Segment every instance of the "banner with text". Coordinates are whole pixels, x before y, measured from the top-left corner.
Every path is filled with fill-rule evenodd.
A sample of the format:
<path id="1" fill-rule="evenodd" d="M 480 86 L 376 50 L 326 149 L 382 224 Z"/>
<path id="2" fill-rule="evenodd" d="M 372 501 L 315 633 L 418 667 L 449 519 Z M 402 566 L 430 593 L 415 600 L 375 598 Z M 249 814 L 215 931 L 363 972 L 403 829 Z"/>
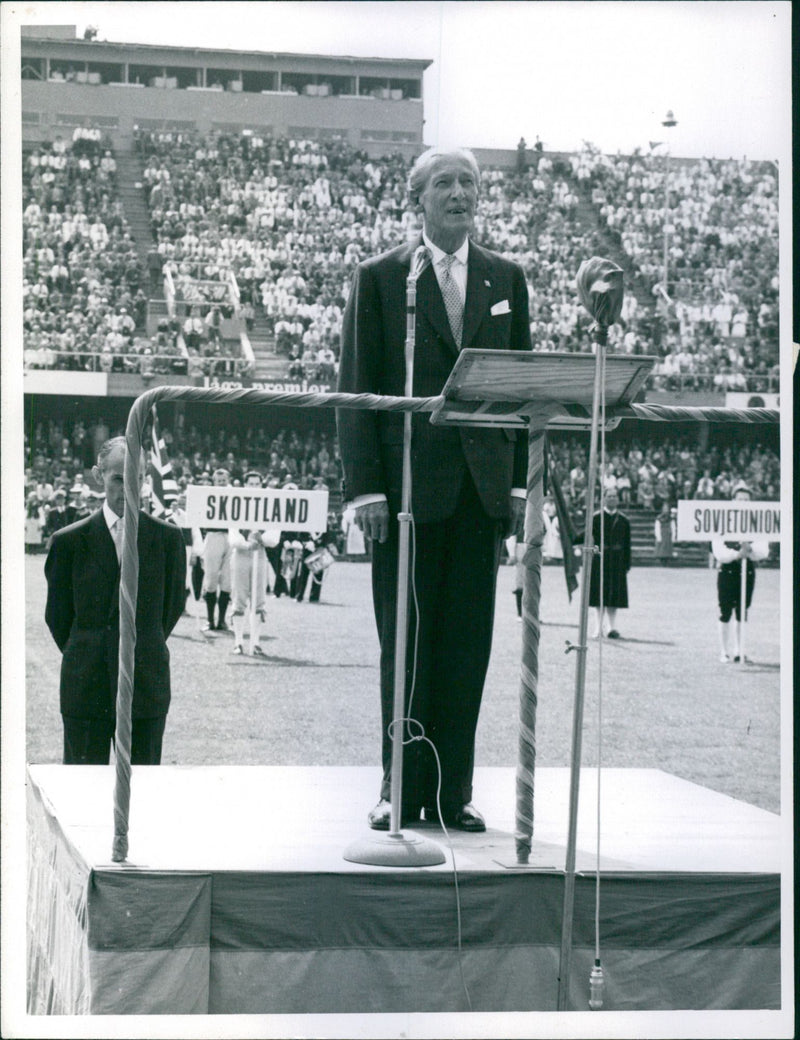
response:
<path id="1" fill-rule="evenodd" d="M 224 378 L 204 376 L 204 386 L 211 388 L 228 389 L 239 389 L 248 388 L 280 393 L 326 393 L 331 392 L 331 384 L 310 382 L 308 380 L 296 381 L 289 379 L 282 381 L 255 381 L 251 377 L 237 378 Z"/>
<path id="2" fill-rule="evenodd" d="M 201 485 L 188 485 L 186 491 L 186 515 L 188 525 L 204 528 L 221 529 L 239 528 L 256 529 L 278 528 L 285 531 L 321 532 L 327 530 L 328 490 L 303 490 Z"/>
<path id="3" fill-rule="evenodd" d="M 677 502 L 677 541 L 709 541 L 716 538 L 732 541 L 751 541 L 757 539 L 772 541 L 780 541 L 780 505 L 776 501 L 758 502 L 738 500 L 682 500 Z"/>

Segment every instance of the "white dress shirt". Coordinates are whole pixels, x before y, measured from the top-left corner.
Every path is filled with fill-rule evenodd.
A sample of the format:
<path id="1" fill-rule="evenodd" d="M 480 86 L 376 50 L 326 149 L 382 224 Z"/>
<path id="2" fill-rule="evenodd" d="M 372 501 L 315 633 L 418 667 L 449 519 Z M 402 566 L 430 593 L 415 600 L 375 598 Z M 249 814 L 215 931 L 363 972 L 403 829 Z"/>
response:
<path id="1" fill-rule="evenodd" d="M 107 501 L 104 500 L 102 508 L 103 515 L 116 548 L 118 560 L 119 561 L 121 557 L 121 548 L 122 544 L 121 537 L 121 518 L 109 508 Z M 119 535 L 119 541 L 115 536 L 115 524 L 120 520 Z"/>
<path id="2" fill-rule="evenodd" d="M 455 258 L 450 271 L 451 276 L 459 292 L 462 305 L 464 305 L 466 298 L 468 267 L 469 239 L 465 238 L 462 246 L 452 254 Z M 441 262 L 445 257 L 449 255 L 431 241 L 423 229 L 423 243 L 429 251 L 431 256 L 431 262 L 441 291 L 444 272 Z"/>

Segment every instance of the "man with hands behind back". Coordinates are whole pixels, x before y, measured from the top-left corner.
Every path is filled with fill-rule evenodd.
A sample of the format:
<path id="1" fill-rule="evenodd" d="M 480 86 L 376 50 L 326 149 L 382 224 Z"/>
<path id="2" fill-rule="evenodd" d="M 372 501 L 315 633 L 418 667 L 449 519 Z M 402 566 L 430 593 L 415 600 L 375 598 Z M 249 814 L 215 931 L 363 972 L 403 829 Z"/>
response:
<path id="1" fill-rule="evenodd" d="M 108 764 L 115 731 L 119 643 L 119 594 L 126 438 L 114 437 L 101 445 L 93 473 L 105 490 L 104 505 L 88 517 L 54 533 L 44 567 L 48 588 L 45 621 L 63 655 L 60 680 L 60 704 L 64 736 L 64 764 Z M 139 510 L 137 543 L 139 563 L 133 698 L 131 764 L 159 764 L 166 718 L 171 696 L 169 658 L 166 641 L 182 613 L 185 597 L 185 550 L 180 530 Z"/>

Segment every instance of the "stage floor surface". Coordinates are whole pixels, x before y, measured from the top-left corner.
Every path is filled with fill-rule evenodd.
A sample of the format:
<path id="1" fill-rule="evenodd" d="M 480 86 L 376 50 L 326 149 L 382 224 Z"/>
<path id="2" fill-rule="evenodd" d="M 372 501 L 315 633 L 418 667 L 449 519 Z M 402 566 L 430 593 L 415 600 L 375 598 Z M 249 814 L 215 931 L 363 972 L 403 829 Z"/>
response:
<path id="1" fill-rule="evenodd" d="M 474 800 L 488 824 L 485 834 L 444 833 L 436 824 L 421 823 L 403 833 L 423 836 L 442 847 L 445 862 L 427 867 L 369 866 L 343 858 L 348 845 L 385 837 L 369 830 L 365 816 L 377 798 L 379 770 L 365 767 L 172 766 L 132 768 L 128 861 L 112 863 L 114 767 L 31 765 L 29 769 L 29 1007 L 32 1013 L 288 1014 L 464 1011 L 466 991 L 473 1011 L 555 1011 L 558 985 L 570 779 L 566 768 L 539 768 L 535 775 L 534 841 L 528 866 L 517 864 L 514 835 L 515 771 L 509 767 L 476 769 Z M 607 769 L 601 774 L 601 928 L 609 1010 L 778 1008 L 780 1004 L 780 877 L 784 837 L 780 817 L 654 769 Z M 585 1008 L 594 946 L 597 827 L 597 772 L 581 770 L 570 1007 Z"/>
<path id="2" fill-rule="evenodd" d="M 112 865 L 114 767 L 31 765 L 31 778 L 38 784 L 76 850 L 93 867 L 158 870 L 361 871 L 364 867 L 342 859 L 343 850 L 354 840 L 371 836 L 365 816 L 377 799 L 380 772 L 370 767 L 132 767 L 128 863 Z M 601 773 L 600 870 L 621 871 L 772 873 L 780 870 L 780 817 L 655 769 L 605 769 Z M 476 769 L 474 801 L 488 821 L 486 834 L 448 833 L 460 869 L 484 870 L 515 862 L 515 771 L 509 767 Z M 535 773 L 534 836 L 530 867 L 564 870 L 569 808 L 569 769 L 540 767 Z M 597 771 L 581 769 L 576 871 L 595 870 L 597 841 Z M 440 826 L 421 822 L 405 829 L 448 847 Z M 452 862 L 425 869 L 451 871 Z"/>

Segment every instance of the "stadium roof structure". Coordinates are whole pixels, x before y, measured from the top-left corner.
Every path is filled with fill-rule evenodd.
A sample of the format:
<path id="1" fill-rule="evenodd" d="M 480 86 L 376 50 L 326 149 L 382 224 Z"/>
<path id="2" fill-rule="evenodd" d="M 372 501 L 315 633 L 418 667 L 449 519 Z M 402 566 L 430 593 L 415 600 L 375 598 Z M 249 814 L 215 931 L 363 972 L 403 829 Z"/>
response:
<path id="1" fill-rule="evenodd" d="M 90 40 L 66 36 L 61 26 L 52 26 L 52 35 L 47 35 L 48 26 L 39 26 L 34 33 L 22 26 L 22 47 L 38 44 L 74 48 L 91 53 L 92 57 L 100 59 L 104 50 L 109 49 L 115 52 L 145 52 L 151 55 L 180 52 L 188 58 L 199 59 L 210 58 L 216 55 L 224 55 L 237 58 L 257 58 L 287 59 L 293 63 L 306 61 L 321 62 L 344 62 L 356 65 L 381 65 L 386 67 L 424 70 L 432 64 L 433 59 L 387 58 L 381 57 L 285 52 L 269 50 L 243 50 L 236 48 L 188 47 L 180 44 L 156 44 L 102 40 Z"/>
<path id="2" fill-rule="evenodd" d="M 380 58 L 188 47 L 179 45 L 104 41 L 76 38 L 74 26 L 38 26 L 34 32 L 23 31 L 21 43 L 22 142 L 32 144 L 87 124 L 101 128 L 118 150 L 128 150 L 137 129 L 144 131 L 237 133 L 247 130 L 298 139 L 339 138 L 377 158 L 392 150 L 410 158 L 423 148 L 424 73 L 433 59 Z"/>

